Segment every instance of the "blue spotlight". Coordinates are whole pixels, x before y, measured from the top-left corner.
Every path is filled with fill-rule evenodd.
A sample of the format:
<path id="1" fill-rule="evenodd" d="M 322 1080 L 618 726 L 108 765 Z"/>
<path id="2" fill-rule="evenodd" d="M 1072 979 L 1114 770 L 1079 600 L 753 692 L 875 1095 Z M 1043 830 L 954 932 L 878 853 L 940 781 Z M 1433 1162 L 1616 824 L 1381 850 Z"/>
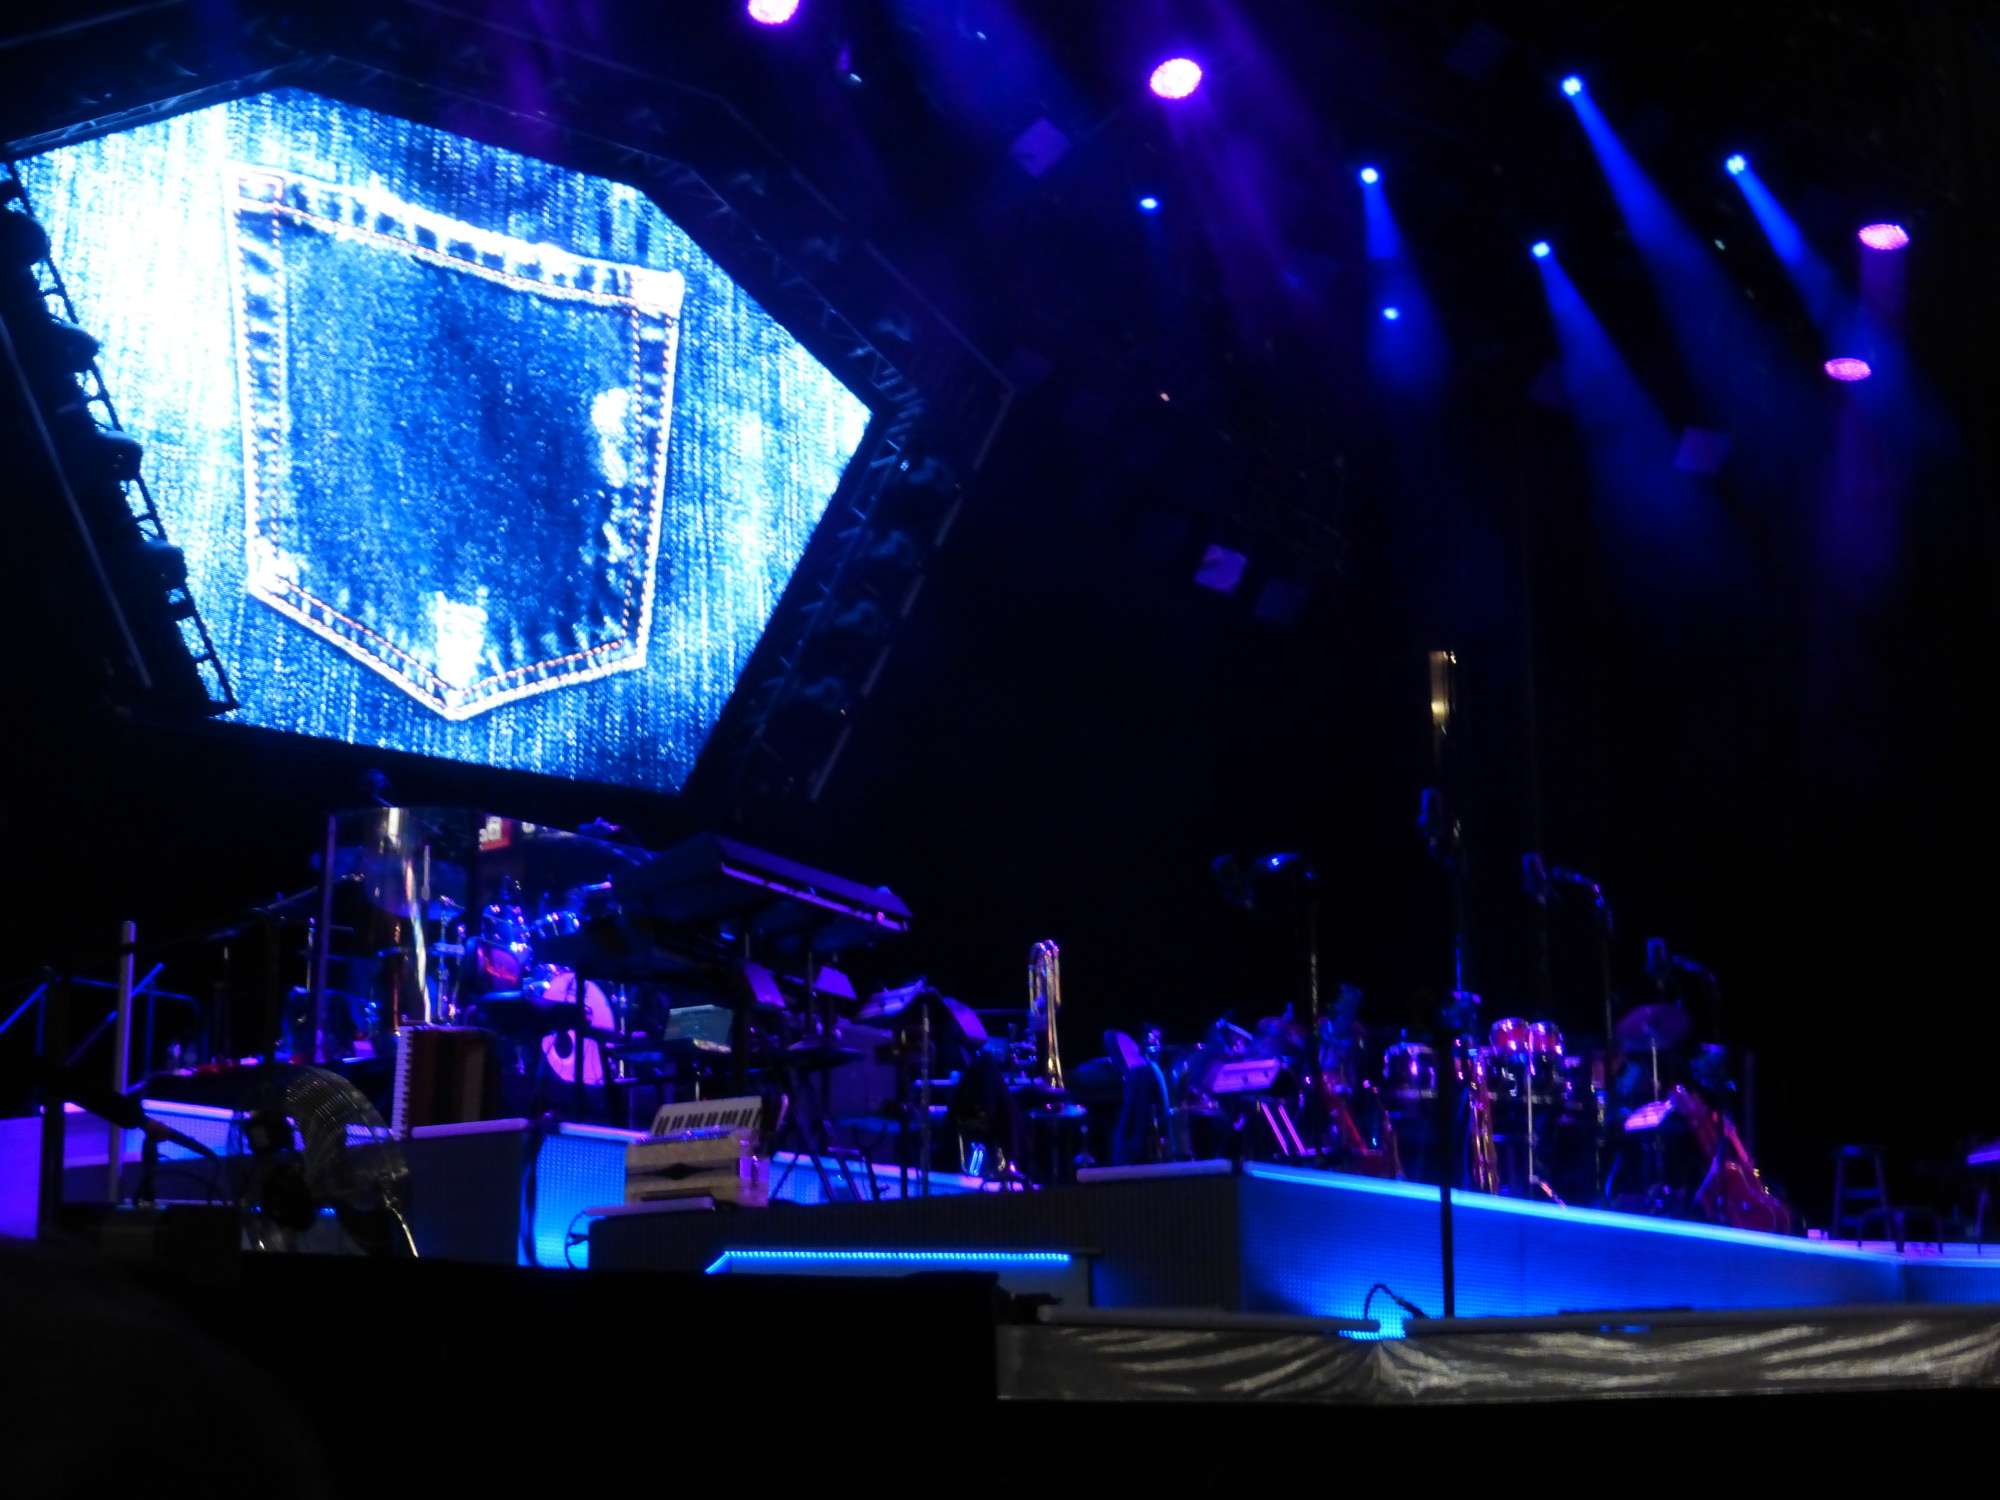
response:
<path id="1" fill-rule="evenodd" d="M 1374 166 L 1365 166 L 1359 170 L 1359 180 L 1363 185 L 1372 186 L 1378 183 L 1380 179 L 1379 171 Z"/>
<path id="2" fill-rule="evenodd" d="M 1584 88 L 1584 83 L 1580 76 L 1572 74 L 1564 78 L 1561 82 L 1561 90 L 1565 96 L 1573 98 L 1581 94 Z"/>
<path id="3" fill-rule="evenodd" d="M 1746 157 L 1740 153 L 1729 155 L 1724 164 L 1726 171 L 1733 176 L 1738 176 L 1747 170 L 1749 164 Z"/>
<path id="4" fill-rule="evenodd" d="M 1400 309 L 1392 304 L 1381 308 L 1381 317 L 1385 320 L 1391 322 L 1399 321 L 1401 314 Z"/>
<path id="5" fill-rule="evenodd" d="M 1155 196 L 1149 194 L 1138 198 L 1137 205 L 1141 211 L 1149 214 L 1157 211 L 1160 206 L 1160 200 Z"/>
<path id="6" fill-rule="evenodd" d="M 1542 240 L 1534 243 L 1530 248 L 1531 255 L 1538 260 L 1547 259 L 1552 253 L 1552 246 L 1548 241 Z"/>

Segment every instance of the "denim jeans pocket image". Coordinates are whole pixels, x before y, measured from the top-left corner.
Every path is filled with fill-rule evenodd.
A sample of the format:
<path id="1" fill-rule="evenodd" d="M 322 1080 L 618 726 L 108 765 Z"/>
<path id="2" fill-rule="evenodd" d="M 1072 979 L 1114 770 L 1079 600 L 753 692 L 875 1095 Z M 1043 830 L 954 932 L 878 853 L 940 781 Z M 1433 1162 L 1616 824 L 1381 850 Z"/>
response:
<path id="1" fill-rule="evenodd" d="M 645 666 L 662 560 L 660 544 L 683 282 L 679 272 L 591 259 L 451 219 L 381 193 L 232 161 L 224 173 L 243 443 L 245 591 L 448 720 L 466 720 L 510 702 Z"/>
<path id="2" fill-rule="evenodd" d="M 672 792 L 683 786 L 867 433 L 870 410 L 641 188 L 295 89 L 274 89 L 33 156 L 23 166 L 83 323 L 106 341 L 102 358 L 128 428 L 144 443 L 152 491 L 238 690 L 240 724 L 431 758 Z"/>

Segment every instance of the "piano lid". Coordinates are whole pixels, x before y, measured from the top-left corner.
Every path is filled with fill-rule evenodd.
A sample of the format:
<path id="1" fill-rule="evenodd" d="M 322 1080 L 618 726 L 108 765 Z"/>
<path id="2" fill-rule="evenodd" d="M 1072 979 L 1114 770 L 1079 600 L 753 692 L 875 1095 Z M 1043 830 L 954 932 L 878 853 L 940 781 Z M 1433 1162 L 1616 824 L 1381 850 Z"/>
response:
<path id="1" fill-rule="evenodd" d="M 806 945 L 819 954 L 873 943 L 908 931 L 912 915 L 901 899 L 886 889 L 871 888 L 715 834 L 704 833 L 661 853 L 646 865 L 615 872 L 612 882 L 619 901 L 675 926 L 726 926 L 759 942 L 789 948 Z"/>

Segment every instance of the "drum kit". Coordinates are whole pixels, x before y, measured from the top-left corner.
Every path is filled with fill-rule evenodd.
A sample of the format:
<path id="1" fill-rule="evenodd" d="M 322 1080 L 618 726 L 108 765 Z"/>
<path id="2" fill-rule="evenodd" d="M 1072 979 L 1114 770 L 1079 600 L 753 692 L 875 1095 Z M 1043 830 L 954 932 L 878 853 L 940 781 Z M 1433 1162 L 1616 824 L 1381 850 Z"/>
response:
<path id="1" fill-rule="evenodd" d="M 507 1049 L 512 1107 L 548 1107 L 558 1088 L 583 1104 L 587 1091 L 635 1078 L 644 1042 L 669 1032 L 675 1009 L 725 999 L 726 978 L 687 956 L 663 957 L 630 933 L 605 872 L 651 856 L 595 837 L 456 809 L 381 808 L 338 814 L 330 827 L 307 984 L 295 990 L 280 1049 L 290 1055 L 353 1063 L 393 1057 L 399 1033 L 411 1027 L 477 1027 L 496 1033 Z M 532 907 L 522 896 L 527 877 L 557 887 Z"/>

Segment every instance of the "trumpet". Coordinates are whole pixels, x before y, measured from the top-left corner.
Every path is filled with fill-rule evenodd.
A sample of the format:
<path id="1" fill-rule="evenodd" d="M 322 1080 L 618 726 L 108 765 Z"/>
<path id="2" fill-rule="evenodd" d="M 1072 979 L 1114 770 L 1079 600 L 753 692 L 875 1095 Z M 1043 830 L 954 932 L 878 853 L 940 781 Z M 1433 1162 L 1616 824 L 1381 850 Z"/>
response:
<path id="1" fill-rule="evenodd" d="M 1041 940 L 1031 947 L 1028 958 L 1028 1001 L 1030 1032 L 1037 1047 L 1036 1070 L 1037 1080 L 1052 1089 L 1064 1089 L 1064 1083 L 1057 1028 L 1061 997 L 1059 947 L 1053 940 Z"/>

